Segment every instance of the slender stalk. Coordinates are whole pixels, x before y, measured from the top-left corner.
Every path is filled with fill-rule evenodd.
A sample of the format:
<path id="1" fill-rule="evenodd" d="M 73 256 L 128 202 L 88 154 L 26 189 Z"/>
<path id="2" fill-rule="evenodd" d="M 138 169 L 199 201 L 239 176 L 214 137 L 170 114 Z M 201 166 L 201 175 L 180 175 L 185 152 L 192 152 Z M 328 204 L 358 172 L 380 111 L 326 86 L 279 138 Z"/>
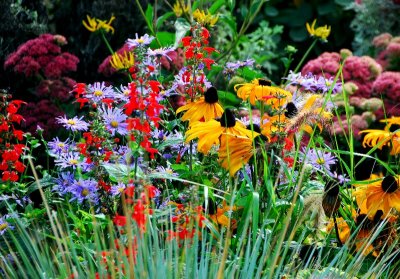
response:
<path id="1" fill-rule="evenodd" d="M 311 51 L 314 47 L 319 39 L 317 38 L 316 38 L 307 50 L 305 54 L 303 56 L 301 60 L 296 67 L 294 71 L 295 73 L 298 72 L 298 71 Z"/>
<path id="2" fill-rule="evenodd" d="M 135 0 L 136 3 L 139 9 L 139 10 L 143 17 L 151 33 L 155 38 L 156 41 L 160 48 L 162 46 L 161 43 L 157 37 L 157 35 L 155 31 L 154 32 L 153 24 L 147 20 L 145 13 L 139 1 L 140 0 Z"/>
<path id="3" fill-rule="evenodd" d="M 106 37 L 105 38 L 104 30 L 102 29 L 100 29 L 100 31 L 102 38 L 111 54 L 113 55 L 115 53 L 108 41 Z"/>

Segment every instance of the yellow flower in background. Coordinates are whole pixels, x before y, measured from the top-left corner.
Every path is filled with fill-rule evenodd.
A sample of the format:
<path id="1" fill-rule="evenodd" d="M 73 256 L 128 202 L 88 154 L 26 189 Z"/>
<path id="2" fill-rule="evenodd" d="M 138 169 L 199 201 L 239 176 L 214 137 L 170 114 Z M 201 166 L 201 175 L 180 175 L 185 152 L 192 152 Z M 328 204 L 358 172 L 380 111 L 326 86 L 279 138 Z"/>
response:
<path id="1" fill-rule="evenodd" d="M 82 24 L 83 24 L 85 28 L 91 32 L 95 32 L 102 29 L 108 32 L 114 33 L 115 30 L 114 29 L 111 25 L 111 23 L 115 20 L 115 16 L 111 16 L 110 20 L 107 22 L 104 20 L 100 20 L 95 18 L 91 18 L 88 14 L 87 17 L 87 22 L 84 21 L 86 20 L 82 20 Z"/>
<path id="2" fill-rule="evenodd" d="M 218 117 L 221 117 L 224 111 L 222 107 L 218 102 L 218 96 L 217 91 L 215 87 L 211 87 L 204 93 L 204 97 L 200 97 L 197 101 L 188 103 L 188 104 L 181 107 L 175 113 L 179 113 L 183 111 L 186 111 L 181 118 L 182 121 L 189 121 L 189 126 L 193 123 L 198 121 L 202 121 L 207 122 Z"/>
<path id="3" fill-rule="evenodd" d="M 173 11 L 177 17 L 181 17 L 182 15 L 182 14 L 190 12 L 189 11 L 189 6 L 184 4 L 184 1 L 180 0 L 177 0 L 173 6 Z"/>
<path id="4" fill-rule="evenodd" d="M 311 36 L 314 36 L 323 40 L 326 41 L 328 36 L 330 35 L 331 30 L 331 26 L 327 26 L 327 25 L 316 28 L 315 29 L 316 20 L 317 19 L 315 19 L 310 27 L 309 23 L 306 23 L 306 27 L 308 32 Z"/>
<path id="5" fill-rule="evenodd" d="M 292 97 L 291 93 L 281 88 L 272 86 L 270 81 L 263 79 L 255 79 L 250 83 L 240 84 L 236 84 L 233 89 L 237 92 L 237 96 L 245 101 L 248 99 L 252 105 L 255 105 L 256 101 L 263 101 L 265 104 L 270 105 L 274 108 L 278 109 L 286 103 L 286 99 Z"/>
<path id="6" fill-rule="evenodd" d="M 133 65 L 134 67 L 134 56 L 132 52 L 128 52 L 124 51 L 124 54 L 114 53 L 111 58 L 110 63 L 113 68 L 117 70 L 125 70 L 131 68 Z"/>
<path id="7" fill-rule="evenodd" d="M 198 22 L 203 25 L 207 25 L 211 27 L 213 27 L 216 23 L 218 20 L 218 15 L 214 15 L 210 14 L 207 10 L 207 14 L 202 10 L 196 9 L 193 13 L 193 18 Z"/>

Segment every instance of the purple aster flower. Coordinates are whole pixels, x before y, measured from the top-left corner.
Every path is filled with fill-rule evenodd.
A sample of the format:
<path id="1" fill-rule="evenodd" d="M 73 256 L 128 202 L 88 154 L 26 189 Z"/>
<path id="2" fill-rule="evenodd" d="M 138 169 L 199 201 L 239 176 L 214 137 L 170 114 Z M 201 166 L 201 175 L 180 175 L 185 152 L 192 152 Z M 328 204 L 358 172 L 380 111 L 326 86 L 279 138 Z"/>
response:
<path id="1" fill-rule="evenodd" d="M 117 88 L 115 94 L 115 99 L 124 102 L 129 102 L 130 90 L 128 86 L 121 85 L 120 88 Z"/>
<path id="2" fill-rule="evenodd" d="M 330 91 L 332 87 L 332 94 L 335 94 L 342 91 L 342 86 L 340 81 L 338 79 L 334 85 L 334 78 L 332 77 L 328 79 L 323 78 L 325 77 L 320 76 L 317 80 L 316 78 L 315 85 L 316 91 L 319 92 L 325 93 Z"/>
<path id="3" fill-rule="evenodd" d="M 79 118 L 76 116 L 70 119 L 68 119 L 64 114 L 64 117 L 56 117 L 57 123 L 61 124 L 66 128 L 74 132 L 77 131 L 85 131 L 88 129 L 89 125 L 89 124 L 82 120 L 83 119 L 83 115 Z"/>
<path id="4" fill-rule="evenodd" d="M 62 169 L 68 168 L 71 167 L 74 169 L 79 168 L 81 168 L 83 164 L 81 160 L 80 161 L 80 157 L 79 153 L 75 152 L 70 152 L 72 153 L 64 154 L 63 154 L 55 160 L 55 165 L 58 166 Z"/>
<path id="5" fill-rule="evenodd" d="M 110 131 L 112 136 L 114 136 L 116 132 L 117 133 L 121 135 L 125 135 L 129 133 L 128 132 L 127 128 L 128 124 L 126 122 L 127 117 L 120 108 L 111 108 L 103 106 L 103 107 L 98 108 L 101 115 L 105 122 L 106 128 Z"/>
<path id="6" fill-rule="evenodd" d="M 226 63 L 223 73 L 228 75 L 232 75 L 240 68 L 246 67 L 244 66 L 252 67 L 255 61 L 256 60 L 250 59 L 246 59 L 248 60 L 242 61 L 230 62 Z"/>
<path id="7" fill-rule="evenodd" d="M 14 227 L 9 224 L 5 219 L 6 218 L 0 217 L 0 235 L 2 235 L 9 229 L 14 229 Z"/>
<path id="8" fill-rule="evenodd" d="M 91 203 L 95 204 L 98 202 L 99 198 L 97 192 L 97 182 L 90 179 L 85 180 L 83 179 L 78 179 L 80 180 L 75 180 L 68 188 L 68 192 L 72 194 L 72 199 L 71 197 L 70 201 L 75 201 L 75 199 L 78 203 L 82 203 L 86 200 L 90 202 Z"/>
<path id="9" fill-rule="evenodd" d="M 112 185 L 110 191 L 111 195 L 114 197 L 120 195 L 127 187 L 125 183 L 120 182 L 116 185 Z"/>
<path id="10" fill-rule="evenodd" d="M 286 78 L 282 78 L 282 79 L 286 79 L 288 81 L 287 86 L 291 85 L 298 86 L 303 86 L 303 83 L 308 79 L 306 76 L 302 76 L 301 72 L 297 73 L 295 73 L 291 70 L 290 69 L 289 74 Z"/>
<path id="11" fill-rule="evenodd" d="M 322 171 L 328 171 L 329 173 L 331 166 L 336 164 L 337 160 L 332 154 L 332 153 L 321 150 L 310 148 L 307 153 L 305 148 L 303 148 L 303 159 L 302 157 L 303 162 L 311 164 L 315 169 Z"/>
<path id="12" fill-rule="evenodd" d="M 136 38 L 134 39 L 128 39 L 126 42 L 129 48 L 134 48 L 139 46 L 140 47 L 148 45 L 153 41 L 154 37 L 147 34 L 144 35 L 139 38 L 137 32 L 135 35 Z"/>
<path id="13" fill-rule="evenodd" d="M 153 49 L 148 49 L 147 51 L 147 55 L 151 57 L 158 57 L 158 58 L 162 57 L 162 56 L 167 58 L 167 59 L 171 61 L 171 59 L 167 54 L 176 49 L 173 47 L 168 47 L 170 48 L 163 47 L 165 48 L 160 48 L 152 50 Z"/>
<path id="14" fill-rule="evenodd" d="M 62 195 L 66 194 L 67 191 L 70 186 L 71 186 L 75 179 L 74 176 L 74 174 L 70 172 L 61 172 L 58 177 L 55 181 L 56 181 L 56 185 L 53 187 L 53 191 L 57 191 L 58 193 Z"/>
<path id="15" fill-rule="evenodd" d="M 53 141 L 48 142 L 48 147 L 52 156 L 57 156 L 61 154 L 62 153 L 67 153 L 69 149 L 70 145 L 69 146 L 69 142 L 68 138 L 66 141 L 60 141 L 58 137 L 57 137 L 52 140 Z"/>
<path id="16" fill-rule="evenodd" d="M 105 82 L 97 82 L 89 86 L 88 84 L 88 87 L 87 94 L 84 96 L 89 99 L 90 99 L 94 102 L 98 103 L 99 102 L 103 99 L 105 98 L 109 98 L 114 99 L 115 93 L 112 87 L 113 86 L 107 86 L 106 87 Z"/>

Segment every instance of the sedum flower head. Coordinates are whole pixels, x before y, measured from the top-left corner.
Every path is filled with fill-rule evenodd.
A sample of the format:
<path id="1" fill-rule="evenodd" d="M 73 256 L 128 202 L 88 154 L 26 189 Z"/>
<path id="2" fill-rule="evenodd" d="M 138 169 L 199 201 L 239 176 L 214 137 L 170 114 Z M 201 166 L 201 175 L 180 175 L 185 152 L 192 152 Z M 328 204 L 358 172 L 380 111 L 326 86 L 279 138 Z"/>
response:
<path id="1" fill-rule="evenodd" d="M 102 20 L 95 18 L 91 18 L 88 14 L 87 17 L 87 22 L 84 20 L 82 20 L 82 24 L 83 24 L 85 28 L 91 32 L 95 32 L 100 30 L 104 30 L 107 32 L 115 33 L 114 32 L 115 30 L 114 29 L 111 25 L 111 23 L 115 20 L 115 16 L 111 16 L 111 17 L 108 21 Z"/>
<path id="2" fill-rule="evenodd" d="M 309 23 L 306 23 L 306 27 L 308 32 L 311 36 L 314 36 L 323 40 L 323 41 L 327 41 L 327 37 L 329 36 L 331 31 L 331 27 L 327 25 L 315 28 L 316 23 L 316 19 L 315 19 L 310 27 Z"/>

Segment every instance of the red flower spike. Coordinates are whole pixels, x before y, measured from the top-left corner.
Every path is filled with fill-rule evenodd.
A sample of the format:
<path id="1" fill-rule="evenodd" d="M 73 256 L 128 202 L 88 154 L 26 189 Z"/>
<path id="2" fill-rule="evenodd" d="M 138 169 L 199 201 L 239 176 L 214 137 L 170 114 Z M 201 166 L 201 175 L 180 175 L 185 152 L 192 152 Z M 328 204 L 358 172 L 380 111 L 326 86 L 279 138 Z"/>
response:
<path id="1" fill-rule="evenodd" d="M 186 47 L 190 45 L 192 38 L 193 37 L 188 36 L 183 38 L 182 39 L 182 43 L 184 47 Z"/>
<path id="2" fill-rule="evenodd" d="M 127 221 L 126 218 L 126 216 L 120 215 L 117 214 L 114 218 L 113 221 L 116 226 L 125 226 Z"/>

